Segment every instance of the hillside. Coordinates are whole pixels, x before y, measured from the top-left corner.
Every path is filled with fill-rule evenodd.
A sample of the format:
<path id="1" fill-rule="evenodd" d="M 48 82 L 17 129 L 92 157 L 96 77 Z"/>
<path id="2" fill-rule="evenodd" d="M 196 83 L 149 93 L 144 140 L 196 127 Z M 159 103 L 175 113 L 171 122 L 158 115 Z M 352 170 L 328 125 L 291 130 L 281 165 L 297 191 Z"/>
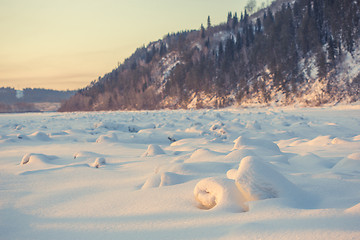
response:
<path id="1" fill-rule="evenodd" d="M 230 105 L 265 104 L 287 105 L 291 104 L 310 105 L 321 105 L 327 103 L 359 101 L 360 79 L 360 50 L 359 46 L 360 2 L 352 0 L 303 0 L 291 1 L 277 0 L 269 7 L 251 15 L 245 10 L 240 14 L 228 14 L 226 23 L 212 27 L 210 15 L 206 26 L 201 25 L 201 29 L 169 34 L 162 39 L 140 48 L 120 66 L 80 91 L 61 105 L 60 111 L 123 110 L 141 109 L 222 107 Z"/>

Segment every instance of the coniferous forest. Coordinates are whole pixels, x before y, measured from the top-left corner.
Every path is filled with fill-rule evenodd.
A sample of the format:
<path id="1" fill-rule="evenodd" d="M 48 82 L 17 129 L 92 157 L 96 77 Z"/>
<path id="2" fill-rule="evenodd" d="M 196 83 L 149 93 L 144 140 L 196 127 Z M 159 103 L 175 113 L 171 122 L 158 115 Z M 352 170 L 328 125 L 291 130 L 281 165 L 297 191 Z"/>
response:
<path id="1" fill-rule="evenodd" d="M 360 69 L 355 68 L 360 58 L 359 46 L 360 26 L 360 2 L 352 0 L 299 0 L 295 1 L 275 1 L 269 6 L 251 15 L 245 10 L 240 13 L 229 12 L 225 23 L 216 26 L 211 24 L 211 15 L 207 18 L 205 26 L 201 24 L 199 30 L 186 31 L 167 35 L 162 39 L 140 48 L 113 71 L 94 81 L 63 104 L 60 111 L 116 110 L 204 107 L 223 107 L 234 104 L 255 103 L 267 104 L 274 103 L 285 105 L 300 102 L 306 105 L 320 105 L 326 103 L 359 100 L 360 80 Z"/>

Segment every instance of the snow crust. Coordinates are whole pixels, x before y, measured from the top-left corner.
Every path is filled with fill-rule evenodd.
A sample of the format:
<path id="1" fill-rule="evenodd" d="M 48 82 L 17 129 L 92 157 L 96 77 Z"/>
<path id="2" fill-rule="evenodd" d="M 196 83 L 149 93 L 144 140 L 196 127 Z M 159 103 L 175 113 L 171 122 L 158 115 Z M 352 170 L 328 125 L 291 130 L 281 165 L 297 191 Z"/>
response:
<path id="1" fill-rule="evenodd" d="M 0 239 L 246 239 L 360 239 L 360 105 L 353 104 L 318 108 L 256 108 L 215 110 L 112 112 L 1 114 L 0 122 Z"/>

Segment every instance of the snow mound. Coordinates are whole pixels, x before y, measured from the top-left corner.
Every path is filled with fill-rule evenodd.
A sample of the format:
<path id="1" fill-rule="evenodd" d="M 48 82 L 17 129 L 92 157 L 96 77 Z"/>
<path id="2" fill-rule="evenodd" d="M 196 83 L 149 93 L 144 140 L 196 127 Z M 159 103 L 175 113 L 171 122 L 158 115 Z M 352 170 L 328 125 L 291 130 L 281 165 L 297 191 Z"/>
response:
<path id="1" fill-rule="evenodd" d="M 126 130 L 126 126 L 124 124 L 120 124 L 112 121 L 101 121 L 103 122 L 98 122 L 94 124 L 94 128 L 103 128 L 109 130 L 120 130 L 124 131 Z"/>
<path id="2" fill-rule="evenodd" d="M 159 155 L 165 154 L 165 153 L 162 148 L 158 145 L 152 144 L 150 144 L 147 149 L 146 152 L 142 154 L 142 157 L 151 157 Z"/>
<path id="3" fill-rule="evenodd" d="M 29 154 L 25 154 L 22 159 L 20 164 L 22 165 L 29 164 L 45 163 L 47 164 L 52 162 L 50 161 L 57 159 L 57 157 L 55 156 L 53 156 L 41 154 L 27 153 Z"/>
<path id="4" fill-rule="evenodd" d="M 251 121 L 247 122 L 246 126 L 245 128 L 253 130 L 259 130 L 261 129 L 261 125 L 257 122 L 259 121 L 254 120 L 256 121 Z"/>
<path id="5" fill-rule="evenodd" d="M 23 134 L 17 134 L 17 139 L 25 140 L 29 140 L 31 139 L 27 136 Z"/>
<path id="6" fill-rule="evenodd" d="M 277 153 L 281 153 L 280 149 L 277 144 L 269 140 L 261 139 L 253 139 L 247 138 L 243 136 L 241 136 L 234 140 L 234 145 L 233 150 L 239 149 L 262 149 L 269 150 L 272 152 Z"/>
<path id="7" fill-rule="evenodd" d="M 325 136 L 319 136 L 311 140 L 306 143 L 307 145 L 316 146 L 325 146 L 331 144 L 332 140 L 331 140 L 329 135 Z"/>
<path id="8" fill-rule="evenodd" d="M 360 141 L 360 135 L 356 135 L 358 136 L 354 136 L 353 139 L 355 141 Z"/>
<path id="9" fill-rule="evenodd" d="M 92 165 L 93 167 L 98 168 L 106 164 L 106 162 L 105 158 L 99 157 L 98 157 Z"/>
<path id="10" fill-rule="evenodd" d="M 161 176 L 157 173 L 147 178 L 145 182 L 141 188 L 141 189 L 145 189 L 159 187 L 161 182 Z"/>
<path id="11" fill-rule="evenodd" d="M 331 144 L 347 144 L 351 142 L 344 140 L 340 138 L 336 138 L 338 137 L 334 138 L 331 142 Z"/>
<path id="12" fill-rule="evenodd" d="M 197 183 L 194 190 L 195 199 L 199 204 L 199 208 L 204 209 L 214 209 L 227 211 L 232 212 L 243 212 L 248 210 L 248 209 L 244 202 L 244 198 L 236 187 L 233 180 L 222 178 L 215 178 L 213 177 L 204 179 Z"/>
<path id="13" fill-rule="evenodd" d="M 185 161 L 186 163 L 201 162 L 207 162 L 216 161 L 217 157 L 222 154 L 205 148 L 200 148 L 196 150 L 195 150 L 190 157 L 190 158 Z"/>
<path id="14" fill-rule="evenodd" d="M 239 161 L 245 157 L 250 156 L 256 156 L 255 152 L 249 149 L 235 149 L 225 156 L 224 160 L 226 161 L 224 162 L 234 162 L 238 163 Z"/>
<path id="15" fill-rule="evenodd" d="M 356 204 L 356 205 L 345 210 L 345 213 L 356 214 L 360 214 L 360 203 Z"/>
<path id="16" fill-rule="evenodd" d="M 354 153 L 349 155 L 338 162 L 333 168 L 334 170 L 351 171 L 360 171 L 360 152 L 358 153 Z"/>
<path id="17" fill-rule="evenodd" d="M 29 136 L 36 140 L 43 141 L 50 141 L 51 139 L 48 134 L 47 134 L 43 132 L 38 131 L 36 132 L 35 132 Z"/>
<path id="18" fill-rule="evenodd" d="M 300 171 L 315 171 L 319 170 L 328 169 L 332 167 L 333 165 L 331 162 L 327 161 L 320 157 L 312 153 L 308 153 L 304 154 L 301 154 L 289 159 L 290 164 Z"/>
<path id="19" fill-rule="evenodd" d="M 186 176 L 171 172 L 165 172 L 161 174 L 160 183 L 159 187 L 165 186 L 169 186 L 183 183 L 187 180 L 187 176 Z"/>
<path id="20" fill-rule="evenodd" d="M 180 168 L 179 166 L 178 169 L 180 170 L 184 173 L 189 174 L 200 175 L 204 175 L 209 176 L 210 173 L 212 177 L 212 174 L 223 174 L 233 167 L 233 164 L 232 164 L 220 162 L 213 161 L 215 162 L 203 162 L 183 163 Z"/>
<path id="21" fill-rule="evenodd" d="M 97 138 L 96 143 L 108 143 L 117 142 L 118 140 L 118 138 L 116 134 L 114 133 L 110 133 L 107 135 L 102 135 Z"/>
<path id="22" fill-rule="evenodd" d="M 235 179 L 236 185 L 247 201 L 252 201 L 266 199 L 270 198 L 289 197 L 295 197 L 294 193 L 295 193 L 298 188 L 281 174 L 274 169 L 271 165 L 264 162 L 259 158 L 252 156 L 248 156 L 241 160 Z"/>
<path id="23" fill-rule="evenodd" d="M 191 179 L 193 177 L 170 172 L 164 172 L 162 173 L 158 173 L 154 174 L 146 180 L 141 189 L 155 188 L 158 187 L 170 186 L 180 184 L 185 182 Z"/>

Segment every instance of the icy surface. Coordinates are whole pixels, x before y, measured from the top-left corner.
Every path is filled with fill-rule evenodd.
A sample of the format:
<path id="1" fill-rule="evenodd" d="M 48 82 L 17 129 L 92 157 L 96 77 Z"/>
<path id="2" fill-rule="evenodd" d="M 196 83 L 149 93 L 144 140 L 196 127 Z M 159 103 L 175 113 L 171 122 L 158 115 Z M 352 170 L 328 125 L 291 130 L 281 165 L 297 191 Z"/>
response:
<path id="1" fill-rule="evenodd" d="M 205 239 L 360 239 L 360 105 L 345 105 L 333 107 L 313 108 L 258 108 L 217 110 L 63 113 L 1 114 L 0 122 L 0 239 Z"/>

